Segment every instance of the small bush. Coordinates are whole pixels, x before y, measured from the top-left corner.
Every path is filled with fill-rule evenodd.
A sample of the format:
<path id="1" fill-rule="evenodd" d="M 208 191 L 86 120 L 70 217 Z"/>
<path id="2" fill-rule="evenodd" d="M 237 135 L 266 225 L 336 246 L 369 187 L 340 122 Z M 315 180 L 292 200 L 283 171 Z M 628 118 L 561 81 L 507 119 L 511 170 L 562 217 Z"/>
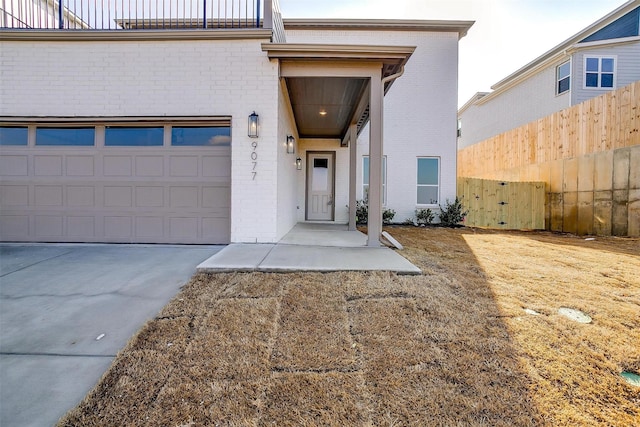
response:
<path id="1" fill-rule="evenodd" d="M 422 209 L 416 209 L 415 212 L 416 221 L 417 225 L 430 225 L 432 224 L 434 219 L 435 219 L 435 215 L 433 211 L 430 209 L 426 209 L 420 208 Z"/>
<path id="2" fill-rule="evenodd" d="M 356 223 L 359 224 L 367 224 L 368 220 L 368 202 L 365 200 L 357 200 L 356 203 Z"/>
<path id="3" fill-rule="evenodd" d="M 452 204 L 447 200 L 444 209 L 440 206 L 441 211 L 440 216 L 440 221 L 441 225 L 452 228 L 458 226 L 465 218 L 469 211 L 464 211 L 464 208 L 459 198 L 457 196 Z"/>
<path id="4" fill-rule="evenodd" d="M 385 208 L 382 214 L 383 224 L 391 224 L 392 221 L 396 213 L 395 210 L 391 209 Z"/>

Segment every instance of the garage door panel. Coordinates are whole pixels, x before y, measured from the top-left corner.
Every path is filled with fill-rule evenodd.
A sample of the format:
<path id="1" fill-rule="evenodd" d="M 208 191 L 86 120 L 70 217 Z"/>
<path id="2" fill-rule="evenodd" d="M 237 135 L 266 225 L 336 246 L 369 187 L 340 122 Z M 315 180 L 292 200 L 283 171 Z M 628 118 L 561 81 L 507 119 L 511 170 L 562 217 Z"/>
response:
<path id="1" fill-rule="evenodd" d="M 46 239 L 55 238 L 59 238 L 64 235 L 63 230 L 63 225 L 64 219 L 62 215 L 35 215 L 35 233 L 37 238 Z"/>
<path id="2" fill-rule="evenodd" d="M 58 155 L 35 155 L 34 158 L 34 172 L 36 176 L 62 176 L 62 156 Z"/>
<path id="3" fill-rule="evenodd" d="M 93 186 L 84 186 L 68 185 L 65 187 L 66 193 L 66 201 L 68 206 L 73 207 L 94 207 L 96 198 L 95 199 L 95 194 L 96 188 Z"/>
<path id="4" fill-rule="evenodd" d="M 104 207 L 132 207 L 132 187 L 126 186 L 104 186 Z"/>
<path id="5" fill-rule="evenodd" d="M 0 185 L 0 201 L 3 209 L 9 208 L 13 207 L 28 206 L 29 202 L 29 185 Z"/>
<path id="6" fill-rule="evenodd" d="M 136 196 L 136 207 L 163 207 L 165 203 L 164 198 L 165 188 L 161 186 L 136 186 L 135 190 Z"/>
<path id="7" fill-rule="evenodd" d="M 109 176 L 132 177 L 132 160 L 131 156 L 103 156 L 103 172 L 105 176 Z"/>
<path id="8" fill-rule="evenodd" d="M 67 224 L 67 235 L 72 238 L 79 238 L 87 236 L 87 237 L 94 238 L 96 237 L 95 221 L 95 217 L 91 216 L 66 216 Z"/>
<path id="9" fill-rule="evenodd" d="M 28 176 L 28 155 L 2 155 L 0 158 L 0 175 L 9 176 Z"/>
<path id="10" fill-rule="evenodd" d="M 95 172 L 94 161 L 94 156 L 66 156 L 66 176 L 77 176 L 81 177 L 94 176 Z"/>
<path id="11" fill-rule="evenodd" d="M 104 237 L 108 240 L 119 240 L 125 239 L 130 240 L 132 236 L 132 218 L 127 216 L 104 216 Z"/>
<path id="12" fill-rule="evenodd" d="M 0 237 L 6 241 L 23 241 L 30 236 L 29 221 L 29 217 L 19 214 L 3 213 L 0 217 Z"/>
<path id="13" fill-rule="evenodd" d="M 136 170 L 135 171 L 136 176 L 141 177 L 160 177 L 164 176 L 164 156 L 136 156 L 135 159 Z"/>
<path id="14" fill-rule="evenodd" d="M 170 177 L 198 177 L 198 166 L 199 160 L 198 156 L 172 156 L 170 160 Z"/>
<path id="15" fill-rule="evenodd" d="M 159 236 L 164 236 L 164 222 L 163 217 L 144 216 L 140 217 L 136 217 L 135 222 L 135 234 L 136 238 L 151 238 Z"/>
<path id="16" fill-rule="evenodd" d="M 61 185 L 51 186 L 53 185 L 35 185 L 34 190 L 35 199 L 34 197 L 35 206 L 40 207 L 59 206 L 63 206 L 63 186 Z"/>

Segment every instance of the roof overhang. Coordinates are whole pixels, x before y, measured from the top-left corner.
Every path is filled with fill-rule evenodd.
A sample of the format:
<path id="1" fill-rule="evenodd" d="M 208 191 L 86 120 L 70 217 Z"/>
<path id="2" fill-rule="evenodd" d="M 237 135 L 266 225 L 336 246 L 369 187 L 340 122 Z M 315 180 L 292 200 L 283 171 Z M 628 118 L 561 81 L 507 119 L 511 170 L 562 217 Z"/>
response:
<path id="1" fill-rule="evenodd" d="M 455 20 L 396 20 L 374 19 L 283 19 L 285 30 L 307 30 L 312 29 L 335 30 L 389 31 L 413 31 L 436 32 L 457 32 L 460 38 L 464 37 L 475 21 Z"/>
<path id="2" fill-rule="evenodd" d="M 376 70 L 381 79 L 399 74 L 414 51 L 414 46 L 331 45 L 325 44 L 286 44 L 263 43 L 262 50 L 266 52 L 269 58 L 279 60 L 281 65 L 280 77 L 284 79 L 299 136 L 305 138 L 333 138 L 342 139 L 350 124 L 356 122 L 360 130 L 368 120 L 368 82 L 372 73 L 351 72 L 359 68 L 364 69 Z M 392 78 L 386 81 L 384 87 L 385 94 L 389 90 L 393 82 Z M 285 71 L 292 68 L 303 70 L 299 73 Z"/>

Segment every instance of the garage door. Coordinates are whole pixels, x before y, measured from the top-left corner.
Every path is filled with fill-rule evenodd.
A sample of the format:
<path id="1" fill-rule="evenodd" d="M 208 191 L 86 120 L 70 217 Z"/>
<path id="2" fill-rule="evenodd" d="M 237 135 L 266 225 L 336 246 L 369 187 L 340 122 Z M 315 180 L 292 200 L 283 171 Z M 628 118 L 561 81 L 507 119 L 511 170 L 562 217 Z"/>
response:
<path id="1" fill-rule="evenodd" d="M 207 244 L 228 243 L 230 238 L 230 128 L 228 119 L 208 122 L 134 122 L 104 123 L 47 123 L 0 126 L 0 240 L 5 241 L 68 242 L 169 243 L 188 243 Z"/>

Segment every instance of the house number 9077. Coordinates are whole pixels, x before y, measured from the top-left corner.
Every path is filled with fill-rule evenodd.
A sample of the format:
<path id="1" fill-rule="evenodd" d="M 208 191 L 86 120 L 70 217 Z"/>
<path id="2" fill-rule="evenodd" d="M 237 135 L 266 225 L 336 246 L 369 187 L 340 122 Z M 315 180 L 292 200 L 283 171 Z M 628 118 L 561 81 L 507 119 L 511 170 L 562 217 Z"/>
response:
<path id="1" fill-rule="evenodd" d="M 252 151 L 250 155 L 250 156 L 252 163 L 252 180 L 255 180 L 257 175 L 257 170 L 256 172 L 257 166 L 257 160 L 258 156 L 257 151 L 258 142 L 257 141 L 253 141 L 251 145 L 253 150 Z"/>

